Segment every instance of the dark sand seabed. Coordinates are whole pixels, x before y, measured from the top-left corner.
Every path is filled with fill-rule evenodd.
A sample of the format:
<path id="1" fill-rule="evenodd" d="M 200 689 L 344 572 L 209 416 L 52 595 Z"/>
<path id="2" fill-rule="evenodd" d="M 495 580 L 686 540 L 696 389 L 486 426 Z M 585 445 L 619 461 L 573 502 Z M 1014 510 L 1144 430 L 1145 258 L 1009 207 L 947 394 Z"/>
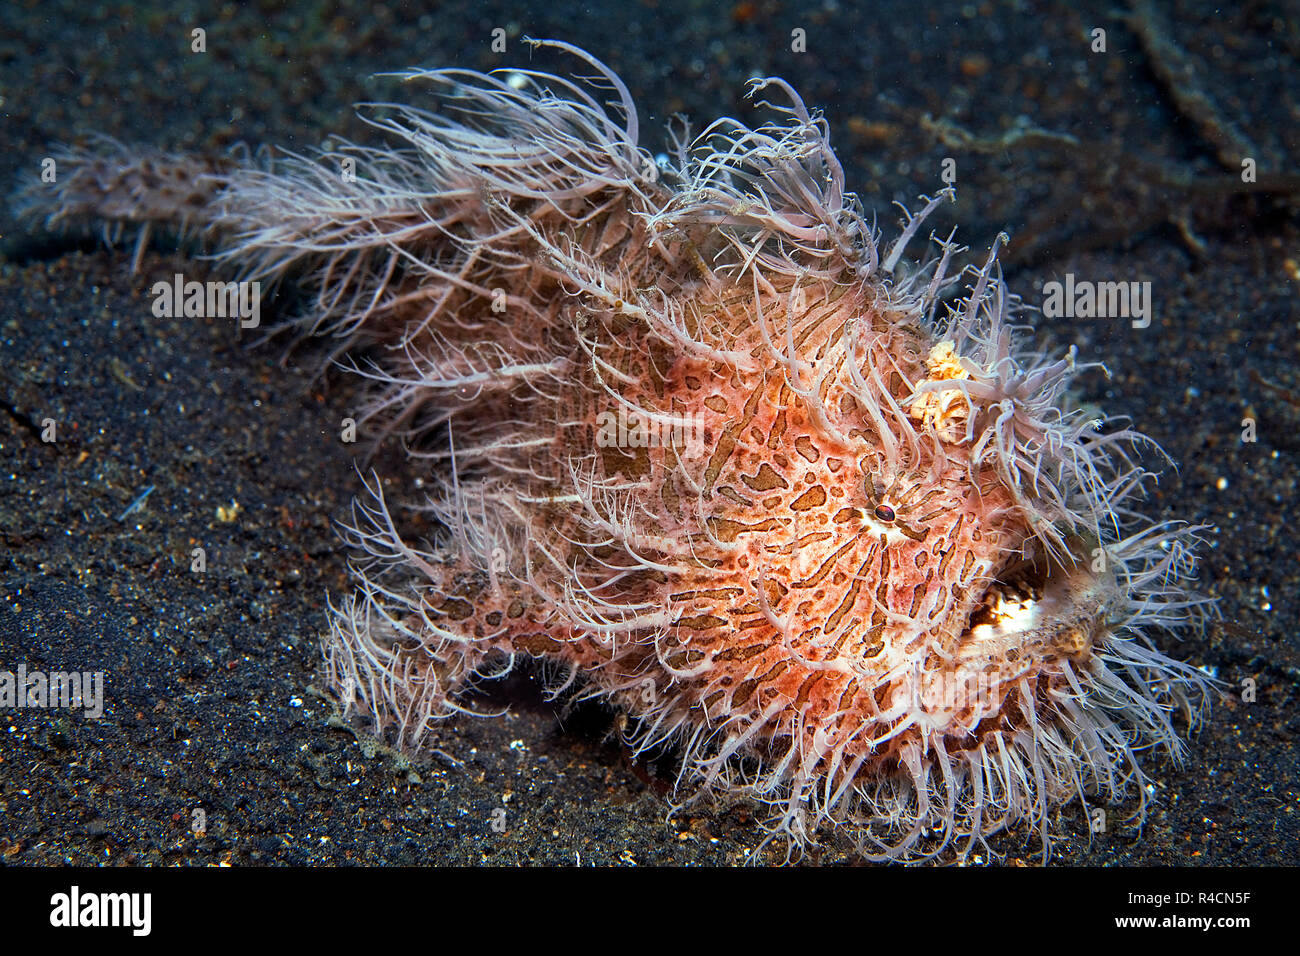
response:
<path id="1" fill-rule="evenodd" d="M 221 149 L 238 140 L 308 149 L 329 132 L 365 137 L 348 104 L 392 89 L 370 73 L 419 65 L 482 69 L 530 63 L 519 35 L 562 38 L 588 49 L 622 74 L 641 108 L 643 141 L 659 150 L 667 115 L 754 117 L 740 97 L 751 73 L 782 75 L 827 116 L 850 182 L 890 234 L 898 213 L 889 204 L 936 191 L 942 158 L 956 157 L 959 202 L 940 213 L 980 255 L 1004 226 L 1012 235 L 1006 278 L 1031 304 L 1054 277 L 1152 282 L 1156 316 L 1146 330 L 1118 320 L 1029 318 L 1038 343 L 1108 365 L 1084 379 L 1085 397 L 1132 418 L 1177 460 L 1152 497 L 1153 512 L 1218 526 L 1204 555 L 1203 587 L 1220 598 L 1223 621 L 1174 651 L 1230 685 L 1180 767 L 1148 759 L 1154 805 L 1141 834 L 1121 823 L 1137 802 L 1111 809 L 1109 830 L 1090 839 L 1078 803 L 1058 811 L 1053 862 L 1068 864 L 1280 864 L 1300 861 L 1298 642 L 1300 547 L 1292 526 L 1300 435 L 1300 236 L 1295 177 L 1300 149 L 1300 15 L 1292 3 L 1158 0 L 1154 27 L 1125 23 L 1121 3 L 639 3 L 608 11 L 582 4 L 464 4 L 428 12 L 347 0 L 279 10 L 249 6 L 11 3 L 0 14 L 0 173 L 14 184 L 34 175 L 53 144 L 96 133 L 179 149 Z M 306 354 L 282 368 L 278 348 L 243 349 L 232 321 L 154 318 L 147 290 L 157 279 L 206 269 L 160 241 L 131 276 L 131 247 L 34 238 L 4 210 L 0 227 L 0 668 L 104 670 L 108 703 L 100 721 L 52 710 L 0 712 L 0 863 L 736 863 L 763 835 L 742 808 L 665 820 L 664 773 L 634 763 L 619 749 L 612 714 L 590 704 L 565 715 L 525 676 L 491 689 L 486 705 L 509 708 L 501 720 L 449 720 L 437 738 L 442 753 L 411 764 L 331 720 L 332 704 L 314 690 L 326 594 L 347 592 L 344 556 L 332 528 L 359 487 L 351 447 L 337 442 L 339 420 L 354 411 L 352 382 L 334 373 L 313 382 Z M 1038 841 L 1022 830 L 991 841 L 1007 862 L 1037 862 Z M 1243 192 L 1234 148 L 1250 148 L 1267 189 Z M 385 452 L 373 464 L 403 482 L 401 456 Z M 208 53 L 188 52 L 192 27 L 206 27 Z M 189 552 L 205 546 L 209 571 L 190 573 Z M 1091 28 L 1107 30 L 1108 53 L 1089 51 Z M 40 421 L 58 420 L 58 443 L 40 441 Z M 488 48 L 495 26 L 510 37 L 503 57 Z M 807 53 L 790 52 L 792 29 L 807 30 Z M 147 485 L 156 486 L 140 510 L 118 518 Z M 1258 441 L 1241 442 L 1244 417 L 1257 421 Z M 206 812 L 206 834 L 190 832 L 194 809 Z M 533 65 L 564 70 L 564 59 L 538 56 Z M 848 860 L 834 843 L 814 859 Z M 1240 700 L 1247 678 L 1258 687 L 1254 702 Z"/>

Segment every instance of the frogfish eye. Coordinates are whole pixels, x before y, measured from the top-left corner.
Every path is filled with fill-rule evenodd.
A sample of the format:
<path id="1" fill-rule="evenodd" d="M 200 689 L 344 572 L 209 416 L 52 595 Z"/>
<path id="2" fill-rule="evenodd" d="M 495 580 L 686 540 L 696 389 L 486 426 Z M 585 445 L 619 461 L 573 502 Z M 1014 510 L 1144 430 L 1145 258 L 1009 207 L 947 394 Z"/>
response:
<path id="1" fill-rule="evenodd" d="M 875 507 L 874 512 L 876 518 L 882 521 L 889 522 L 895 520 L 895 512 L 893 508 L 883 504 Z"/>

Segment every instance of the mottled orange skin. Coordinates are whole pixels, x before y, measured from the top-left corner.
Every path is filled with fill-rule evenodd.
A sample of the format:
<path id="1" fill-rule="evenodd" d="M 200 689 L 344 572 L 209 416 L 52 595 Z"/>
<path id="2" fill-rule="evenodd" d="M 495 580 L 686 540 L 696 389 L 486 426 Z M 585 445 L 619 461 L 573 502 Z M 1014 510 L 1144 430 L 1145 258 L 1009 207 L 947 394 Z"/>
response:
<path id="1" fill-rule="evenodd" d="M 833 369 L 853 336 L 853 358 L 902 410 L 934 343 L 912 316 L 888 308 L 876 284 L 801 290 L 792 313 L 788 286 L 760 296 L 742 288 L 713 288 L 687 268 L 676 274 L 662 259 L 634 263 L 690 305 L 695 336 L 738 359 L 732 366 L 671 351 L 642 324 L 585 295 L 545 295 L 551 284 L 544 274 L 519 273 L 534 302 L 545 302 L 550 350 L 580 356 L 579 336 L 597 343 L 608 372 L 576 360 L 568 372 L 576 382 L 554 406 L 503 399 L 518 434 L 544 434 L 561 422 L 554 442 L 518 464 L 509 487 L 488 482 L 484 496 L 505 495 L 527 524 L 496 581 L 450 555 L 428 598 L 450 627 L 476 638 L 435 656 L 448 692 L 497 655 L 524 653 L 562 663 L 635 716 L 705 727 L 753 727 L 747 747 L 760 752 L 791 747 L 816 756 L 838 748 L 841 765 L 884 775 L 896 770 L 906 748 L 924 749 L 924 734 L 948 734 L 954 750 L 985 715 L 979 702 L 951 705 L 953 682 L 994 667 L 1009 679 L 1032 661 L 1006 661 L 1005 648 L 973 647 L 964 632 L 992 577 L 1022 545 L 1029 531 L 992 473 L 972 474 L 960 448 L 912 421 L 924 438 L 909 455 L 888 454 L 878 428 L 844 380 L 829 374 L 818 392 L 824 420 L 789 386 L 790 367 L 775 360 L 763 337 L 782 350 L 792 342 L 808 389 L 816 367 Z M 698 440 L 642 447 L 598 447 L 601 414 L 631 414 L 626 407 L 692 419 Z M 583 582 L 590 597 L 619 608 L 642 604 L 665 612 L 666 621 L 605 636 L 582 632 L 558 609 L 573 601 L 573 582 Z M 546 496 L 574 492 L 570 468 L 619 485 L 624 495 L 617 509 L 589 494 L 586 504 L 554 504 Z M 630 514 L 626 541 L 611 543 L 595 525 Z M 604 585 L 608 564 L 626 564 L 629 550 L 647 563 Z M 537 552 L 539 544 L 572 571 L 561 573 Z M 934 723 L 917 723 L 917 693 Z M 520 424 L 519 410 L 537 409 L 543 417 Z M 617 386 L 621 402 L 604 391 L 597 377 Z M 592 244 L 611 258 L 627 247 Z M 485 312 L 468 334 L 479 334 L 492 318 Z M 892 521 L 876 516 L 880 506 L 894 510 Z"/>
<path id="2" fill-rule="evenodd" d="M 1003 514 L 1008 501 L 991 480 L 982 496 L 960 462 L 942 448 L 930 447 L 905 473 L 890 472 L 873 424 L 847 391 L 832 384 L 822 400 L 829 422 L 848 444 L 820 426 L 766 358 L 758 332 L 743 323 L 727 347 L 753 355 L 758 369 L 733 375 L 684 361 L 662 406 L 688 407 L 704 419 L 704 455 L 678 463 L 667 449 L 652 455 L 645 505 L 662 527 L 679 529 L 703 560 L 683 567 L 657 591 L 674 618 L 662 662 L 678 674 L 661 674 L 655 683 L 716 725 L 728 719 L 763 723 L 762 737 L 789 738 L 798 722 L 810 748 L 819 729 L 826 747 L 835 735 L 858 731 L 855 752 L 867 755 L 903 713 L 894 699 L 910 678 L 905 662 L 925 646 L 932 669 L 957 652 L 958 637 L 1004 551 L 1018 546 L 1026 531 L 1014 520 L 985 520 Z M 929 346 L 903 316 L 876 313 L 847 296 L 794 325 L 800 354 L 812 358 L 843 334 L 850 318 L 878 337 L 860 360 L 880 370 L 899 404 L 924 372 L 919 360 Z M 882 765 L 898 758 L 892 745 L 871 754 Z M 895 520 L 883 522 L 874 512 L 880 504 L 894 508 Z"/>

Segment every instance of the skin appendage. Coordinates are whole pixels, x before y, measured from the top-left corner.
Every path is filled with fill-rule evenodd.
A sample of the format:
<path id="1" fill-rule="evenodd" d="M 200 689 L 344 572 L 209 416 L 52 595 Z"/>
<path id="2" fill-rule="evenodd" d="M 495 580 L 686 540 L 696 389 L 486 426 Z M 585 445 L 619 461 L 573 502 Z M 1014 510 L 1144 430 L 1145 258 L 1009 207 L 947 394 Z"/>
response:
<path id="1" fill-rule="evenodd" d="M 658 163 L 639 145 L 636 109 L 619 77 L 576 47 L 547 42 L 580 60 L 586 81 L 531 72 L 414 71 L 403 75 L 430 108 L 385 103 L 362 108 L 390 145 L 350 145 L 311 157 L 205 159 L 112 147 L 65 154 L 58 182 L 29 190 L 31 210 L 53 225 L 72 222 L 177 226 L 205 234 L 219 259 L 246 280 L 295 281 L 306 297 L 298 333 L 332 337 L 371 387 L 362 425 L 424 460 L 425 480 L 403 503 L 429 510 L 444 531 L 428 544 L 405 535 L 374 478 L 346 527 L 356 590 L 332 603 L 323 666 L 339 698 L 398 746 L 418 751 L 446 716 L 472 712 L 466 689 L 527 659 L 542 659 L 553 693 L 602 698 L 627 716 L 628 744 L 638 753 L 670 747 L 678 764 L 673 804 L 743 799 L 760 806 L 766 830 L 793 852 L 838 833 L 871 860 L 964 856 L 996 831 L 1027 824 L 1050 846 L 1049 811 L 1072 800 L 1145 798 L 1142 751 L 1184 752 L 1177 723 L 1203 717 L 1209 679 L 1158 651 L 1153 634 L 1198 627 L 1214 605 L 1189 590 L 1200 528 L 1145 518 L 1138 508 L 1153 478 L 1141 455 L 1160 451 L 1141 433 L 1072 404 L 1067 389 L 1082 364 L 1028 350 L 1012 322 L 1026 308 L 1002 286 L 995 246 L 964 271 L 951 233 L 917 262 L 905 254 L 950 190 L 928 199 L 887 244 L 847 188 L 824 121 L 781 79 L 752 83 L 773 118 L 757 128 L 721 118 Z"/>

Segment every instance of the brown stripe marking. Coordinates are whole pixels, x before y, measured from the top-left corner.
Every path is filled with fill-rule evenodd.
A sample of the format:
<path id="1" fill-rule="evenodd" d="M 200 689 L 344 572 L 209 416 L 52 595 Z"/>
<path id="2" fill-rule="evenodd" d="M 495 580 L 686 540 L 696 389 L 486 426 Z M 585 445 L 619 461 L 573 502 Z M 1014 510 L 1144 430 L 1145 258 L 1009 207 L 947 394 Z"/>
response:
<path id="1" fill-rule="evenodd" d="M 813 575 L 803 581 L 797 582 L 792 587 L 799 588 L 807 588 L 815 586 L 827 577 L 842 555 L 857 543 L 855 539 L 851 538 L 843 545 L 828 557 Z M 867 562 L 872 559 L 876 546 L 874 541 L 867 555 Z"/>
<path id="2" fill-rule="evenodd" d="M 703 492 L 706 496 L 711 493 L 714 483 L 720 474 L 723 467 L 735 449 L 737 438 L 751 423 L 756 414 L 766 383 L 762 382 L 755 387 L 742 412 L 742 419 L 726 426 L 713 455 L 706 469 Z"/>
<path id="3" fill-rule="evenodd" d="M 716 490 L 719 495 L 745 507 L 753 508 L 753 502 L 739 494 L 731 485 L 721 486 Z"/>
<path id="4" fill-rule="evenodd" d="M 895 526 L 904 536 L 916 542 L 923 542 L 929 534 L 929 528 L 919 532 L 905 524 L 900 520 L 895 520 Z"/>
<path id="5" fill-rule="evenodd" d="M 913 599 L 908 614 L 909 617 L 915 619 L 922 598 L 925 592 L 925 584 L 917 584 L 914 588 Z"/>
<path id="6" fill-rule="evenodd" d="M 772 531 L 782 526 L 776 519 L 770 519 L 752 524 L 748 524 L 714 516 L 710 516 L 707 521 L 713 535 L 723 542 L 733 542 L 741 533 Z"/>
<path id="7" fill-rule="evenodd" d="M 701 597 L 726 599 L 743 594 L 744 588 L 732 588 L 699 589 L 669 594 L 670 599 L 676 601 L 687 601 Z"/>
<path id="8" fill-rule="evenodd" d="M 808 511 L 825 504 L 827 500 L 826 492 L 820 485 L 816 485 L 805 492 L 792 502 L 789 507 L 796 512 Z"/>
<path id="9" fill-rule="evenodd" d="M 673 622 L 672 626 L 696 630 L 703 630 L 721 626 L 726 624 L 727 620 L 719 616 L 708 614 L 701 614 L 693 616 L 680 618 Z"/>
<path id="10" fill-rule="evenodd" d="M 838 702 L 837 709 L 845 713 L 850 707 L 860 688 L 859 686 L 858 679 L 855 677 L 850 679 Z"/>
<path id="11" fill-rule="evenodd" d="M 788 489 L 790 484 L 767 463 L 763 462 L 757 473 L 753 476 L 741 474 L 739 478 L 751 489 L 757 491 L 768 491 L 775 488 Z"/>
<path id="12" fill-rule="evenodd" d="M 767 650 L 770 645 L 762 644 L 732 647 L 715 655 L 715 661 L 743 662 Z"/>
<path id="13" fill-rule="evenodd" d="M 827 620 L 823 626 L 823 633 L 829 637 L 838 628 L 839 624 L 855 602 L 863 580 L 862 576 L 869 564 L 874 554 L 874 548 L 864 560 L 856 573 L 843 601 Z"/>
<path id="14" fill-rule="evenodd" d="M 745 704 L 760 684 L 773 680 L 780 676 L 789 666 L 788 661 L 779 661 L 762 676 L 744 681 L 737 688 L 732 698 L 733 707 Z"/>
<path id="15" fill-rule="evenodd" d="M 905 514 L 913 510 L 918 509 L 927 503 L 932 498 L 943 493 L 942 489 L 933 489 L 916 502 L 908 504 L 898 509 L 899 512 Z M 942 508 L 933 512 L 931 516 L 941 514 L 950 509 Z"/>
<path id="16" fill-rule="evenodd" d="M 765 546 L 765 551 L 770 553 L 791 554 L 804 547 L 832 537 L 831 532 L 812 532 L 784 545 L 778 546 Z"/>
<path id="17" fill-rule="evenodd" d="M 771 450 L 779 447 L 781 438 L 787 429 L 786 412 L 784 408 L 777 413 L 772 428 L 767 439 L 767 445 Z"/>
<path id="18" fill-rule="evenodd" d="M 964 584 L 968 584 L 970 571 L 975 562 L 975 558 L 973 552 L 967 551 L 965 555 L 962 570 L 959 576 L 959 580 Z"/>
<path id="19" fill-rule="evenodd" d="M 794 702 L 794 708 L 799 711 L 809 701 L 813 687 L 819 681 L 825 676 L 825 672 L 818 671 L 812 674 L 802 683 L 796 695 Z"/>
<path id="20" fill-rule="evenodd" d="M 707 656 L 704 652 L 692 649 L 680 652 L 671 656 L 666 659 L 667 666 L 674 669 L 681 669 L 684 667 L 691 667 L 703 660 Z"/>

